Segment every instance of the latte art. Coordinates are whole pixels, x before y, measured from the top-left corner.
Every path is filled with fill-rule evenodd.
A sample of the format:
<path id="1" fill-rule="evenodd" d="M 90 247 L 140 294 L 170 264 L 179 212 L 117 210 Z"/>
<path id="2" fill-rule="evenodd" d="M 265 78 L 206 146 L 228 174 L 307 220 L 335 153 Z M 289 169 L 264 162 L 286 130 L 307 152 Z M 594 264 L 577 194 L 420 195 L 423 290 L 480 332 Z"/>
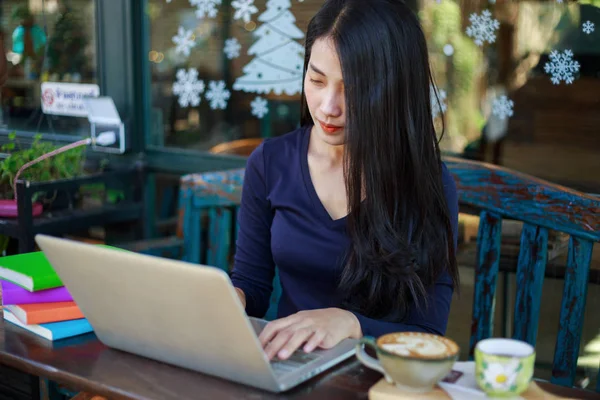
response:
<path id="1" fill-rule="evenodd" d="M 454 343 L 442 337 L 438 337 L 433 335 L 408 333 L 409 334 L 399 334 L 384 338 L 379 344 L 381 348 L 388 352 L 402 356 L 418 358 L 431 359 L 448 357 L 457 353 L 458 349 Z"/>

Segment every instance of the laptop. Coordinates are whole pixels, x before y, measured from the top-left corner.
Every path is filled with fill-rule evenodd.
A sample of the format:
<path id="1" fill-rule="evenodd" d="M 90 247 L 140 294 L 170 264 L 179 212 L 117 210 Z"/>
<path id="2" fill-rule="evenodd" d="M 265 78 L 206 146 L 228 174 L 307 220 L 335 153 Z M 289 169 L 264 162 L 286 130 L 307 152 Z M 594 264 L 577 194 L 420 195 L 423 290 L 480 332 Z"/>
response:
<path id="1" fill-rule="evenodd" d="M 257 337 L 268 321 L 248 317 L 227 274 L 220 269 L 89 244 L 38 234 L 35 240 L 92 326 L 99 340 L 109 347 L 273 392 L 282 392 L 294 387 L 355 354 L 356 340 L 346 339 L 330 350 L 317 350 L 312 353 L 296 352 L 287 360 L 268 360 Z"/>

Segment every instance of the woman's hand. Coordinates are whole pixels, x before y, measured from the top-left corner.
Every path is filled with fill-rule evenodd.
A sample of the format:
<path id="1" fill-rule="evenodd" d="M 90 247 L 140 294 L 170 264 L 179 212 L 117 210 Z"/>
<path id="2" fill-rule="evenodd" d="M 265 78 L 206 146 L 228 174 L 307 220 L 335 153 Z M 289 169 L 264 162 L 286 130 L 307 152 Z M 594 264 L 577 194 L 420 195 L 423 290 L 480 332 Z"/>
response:
<path id="1" fill-rule="evenodd" d="M 272 359 L 275 355 L 282 360 L 289 358 L 294 351 L 304 344 L 303 350 L 308 353 L 319 347 L 325 349 L 330 349 L 346 338 L 360 338 L 362 334 L 359 322 L 355 315 L 348 311 L 337 308 L 329 308 L 316 310 L 302 311 L 287 317 L 269 323 L 260 334 L 259 339 L 269 359 Z"/>

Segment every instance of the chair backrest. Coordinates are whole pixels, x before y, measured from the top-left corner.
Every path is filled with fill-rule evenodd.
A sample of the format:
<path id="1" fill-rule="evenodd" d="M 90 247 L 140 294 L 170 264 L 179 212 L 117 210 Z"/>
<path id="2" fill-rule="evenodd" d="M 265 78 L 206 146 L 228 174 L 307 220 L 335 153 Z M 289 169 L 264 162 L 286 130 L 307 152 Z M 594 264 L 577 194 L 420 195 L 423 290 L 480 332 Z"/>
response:
<path id="1" fill-rule="evenodd" d="M 231 257 L 234 253 L 238 230 L 237 217 L 239 211 L 245 169 L 228 170 L 186 175 L 181 178 L 179 202 L 178 236 L 183 238 L 183 260 L 194 263 L 199 263 L 216 267 L 228 272 L 233 264 Z M 264 318 L 270 320 L 275 318 L 281 292 L 278 274 L 276 269 L 270 308 Z"/>
<path id="2" fill-rule="evenodd" d="M 208 152 L 215 154 L 224 154 L 237 155 L 247 157 L 261 144 L 264 138 L 249 138 L 245 139 L 240 139 L 229 142 L 221 143 L 211 148 Z"/>
<path id="3" fill-rule="evenodd" d="M 189 262 L 206 264 L 228 271 L 230 263 L 230 254 L 236 238 L 237 231 L 235 223 L 240 204 L 244 173 L 244 169 L 229 170 L 186 175 L 181 177 L 180 185 L 178 229 L 178 235 L 184 239 L 183 259 Z"/>
<path id="4" fill-rule="evenodd" d="M 535 346 L 537 334 L 543 282 L 547 258 L 549 229 L 570 235 L 559 328 L 555 349 L 552 376 L 552 382 L 566 387 L 574 384 L 587 292 L 588 277 L 594 243 L 600 241 L 600 199 L 514 171 L 489 164 L 448 157 L 444 161 L 455 178 L 459 199 L 459 203 L 481 211 L 478 235 L 474 301 L 470 345 L 471 357 L 477 341 L 490 337 L 493 333 L 494 302 L 500 257 L 502 217 L 523 222 L 517 269 L 517 288 L 514 312 L 514 338 L 526 341 Z"/>

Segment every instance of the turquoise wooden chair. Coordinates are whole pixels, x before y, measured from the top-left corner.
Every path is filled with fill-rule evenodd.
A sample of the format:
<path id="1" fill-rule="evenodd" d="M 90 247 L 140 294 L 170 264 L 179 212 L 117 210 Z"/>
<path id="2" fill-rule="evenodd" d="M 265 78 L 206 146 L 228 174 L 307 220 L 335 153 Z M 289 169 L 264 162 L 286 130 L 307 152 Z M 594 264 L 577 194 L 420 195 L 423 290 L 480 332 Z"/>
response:
<path id="1" fill-rule="evenodd" d="M 189 262 L 210 265 L 229 272 L 231 267 L 238 232 L 237 215 L 239 211 L 244 174 L 244 169 L 230 170 L 186 175 L 181 178 L 179 202 L 179 214 L 178 235 L 183 241 L 183 252 L 182 259 Z M 281 291 L 278 274 L 276 269 L 270 308 L 264 318 L 270 320 L 275 319 Z"/>
<path id="2" fill-rule="evenodd" d="M 568 261 L 565 267 L 564 288 L 552 372 L 552 382 L 564 386 L 573 386 L 576 372 L 592 251 L 594 243 L 600 241 L 600 199 L 520 173 L 489 164 L 449 157 L 444 159 L 456 182 L 460 205 L 480 210 L 480 221 L 478 234 L 475 288 L 470 346 L 471 357 L 477 342 L 492 335 L 497 276 L 499 271 L 502 217 L 523 222 L 517 269 L 517 286 L 514 313 L 514 327 L 513 338 L 523 340 L 535 346 L 536 342 L 543 281 L 547 262 L 548 230 L 553 230 L 569 234 Z M 596 389 L 600 392 L 600 375 Z"/>

